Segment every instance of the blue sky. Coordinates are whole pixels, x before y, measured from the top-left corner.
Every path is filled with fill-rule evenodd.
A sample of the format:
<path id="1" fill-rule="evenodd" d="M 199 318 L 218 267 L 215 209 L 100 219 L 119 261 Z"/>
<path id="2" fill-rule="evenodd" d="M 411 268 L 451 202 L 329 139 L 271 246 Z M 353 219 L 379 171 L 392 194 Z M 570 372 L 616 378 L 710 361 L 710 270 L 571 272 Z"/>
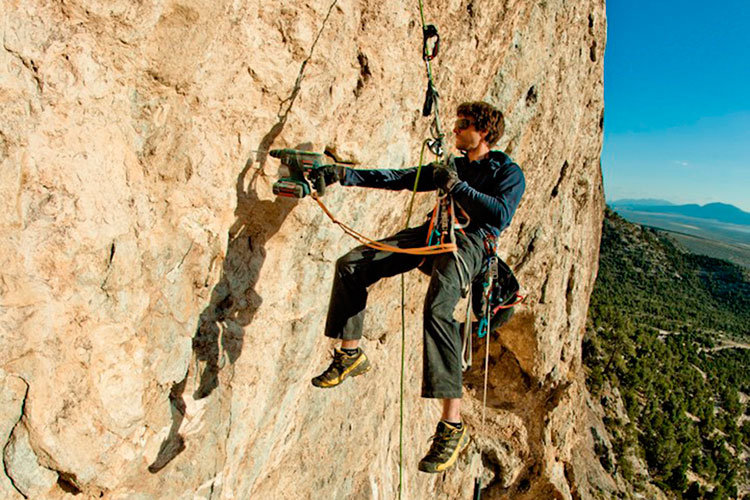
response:
<path id="1" fill-rule="evenodd" d="M 675 1 L 609 0 L 607 4 L 608 37 L 604 63 L 605 119 L 602 165 L 606 199 L 610 201 L 623 198 L 660 198 L 676 203 L 693 203 L 726 202 L 750 212 L 750 33 L 750 1 L 725 0 L 710 2 L 689 0 Z"/>

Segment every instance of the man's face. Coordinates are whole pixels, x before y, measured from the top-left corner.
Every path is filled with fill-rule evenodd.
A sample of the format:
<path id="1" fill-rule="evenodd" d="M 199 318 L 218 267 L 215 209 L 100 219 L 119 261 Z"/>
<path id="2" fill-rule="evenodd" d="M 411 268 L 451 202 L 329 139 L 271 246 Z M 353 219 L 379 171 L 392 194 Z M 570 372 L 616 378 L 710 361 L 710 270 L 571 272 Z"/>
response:
<path id="1" fill-rule="evenodd" d="M 457 119 L 454 125 L 453 131 L 455 136 L 456 148 L 461 151 L 469 151 L 477 148 L 482 140 L 486 137 L 487 133 L 483 131 L 481 132 L 476 129 L 473 119 L 463 115 L 458 115 Z"/>

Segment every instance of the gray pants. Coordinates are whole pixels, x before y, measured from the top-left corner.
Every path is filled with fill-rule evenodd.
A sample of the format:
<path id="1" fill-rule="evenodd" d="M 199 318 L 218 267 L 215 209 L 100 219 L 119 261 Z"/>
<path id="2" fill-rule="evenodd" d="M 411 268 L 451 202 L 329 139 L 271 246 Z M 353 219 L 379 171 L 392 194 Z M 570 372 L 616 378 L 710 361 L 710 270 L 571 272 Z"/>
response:
<path id="1" fill-rule="evenodd" d="M 461 296 L 459 269 L 460 264 L 452 253 L 426 257 L 431 276 L 423 311 L 424 340 L 422 398 L 458 398 L 462 397 L 461 336 L 458 322 L 453 319 L 453 312 Z M 394 276 L 416 268 L 424 257 L 376 250 L 366 246 L 359 246 L 340 258 L 337 263 L 324 335 L 329 337 L 348 340 L 361 339 L 366 304 L 368 293 L 367 288 L 382 278 Z M 485 254 L 483 237 L 480 233 L 456 232 L 458 251 L 468 269 L 468 280 L 472 281 L 481 271 Z M 401 248 L 419 247 L 426 245 L 427 225 L 406 229 L 380 242 Z"/>

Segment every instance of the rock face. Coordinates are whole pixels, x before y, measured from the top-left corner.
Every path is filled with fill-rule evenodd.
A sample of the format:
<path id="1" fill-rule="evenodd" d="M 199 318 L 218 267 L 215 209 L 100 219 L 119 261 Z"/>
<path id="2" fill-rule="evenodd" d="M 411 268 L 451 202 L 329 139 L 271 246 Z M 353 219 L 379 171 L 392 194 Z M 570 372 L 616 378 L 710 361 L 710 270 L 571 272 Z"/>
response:
<path id="1" fill-rule="evenodd" d="M 427 79 L 421 57 L 421 26 L 416 2 L 380 1 L 244 2 L 224 0 L 1 0 L 0 123 L 0 380 L 3 402 L 0 420 L 4 466 L 0 487 L 3 496 L 126 498 L 394 498 L 398 489 L 400 333 L 398 278 L 372 286 L 364 344 L 376 368 L 333 391 L 314 390 L 308 380 L 327 364 L 331 343 L 321 335 L 335 259 L 353 245 L 311 200 L 276 199 L 270 191 L 280 165 L 266 154 L 271 147 L 332 148 L 370 168 L 414 166 L 430 123 L 419 115 Z M 417 273 L 407 274 L 404 498 L 469 498 L 475 473 L 483 474 L 486 498 L 608 498 L 617 489 L 595 455 L 590 409 L 581 371 L 581 342 L 589 295 L 595 278 L 603 203 L 599 163 L 603 113 L 602 80 L 606 25 L 604 1 L 434 0 L 425 5 L 425 18 L 439 27 L 442 47 L 433 67 L 447 132 L 458 102 L 484 98 L 506 112 L 506 134 L 498 144 L 524 168 L 528 188 L 511 226 L 502 237 L 502 252 L 523 285 L 527 301 L 491 344 L 487 422 L 481 427 L 483 370 L 479 361 L 465 376 L 464 417 L 476 439 L 453 471 L 432 477 L 415 471 L 439 414 L 439 403 L 420 399 L 421 307 L 427 280 Z M 383 237 L 403 227 L 408 194 L 332 186 L 324 201 L 339 217 L 370 236 Z M 419 195 L 415 214 L 429 210 L 434 194 Z M 484 360 L 484 344 L 475 348 L 475 360 Z M 482 458 L 472 470 L 471 457 L 479 450 Z"/>

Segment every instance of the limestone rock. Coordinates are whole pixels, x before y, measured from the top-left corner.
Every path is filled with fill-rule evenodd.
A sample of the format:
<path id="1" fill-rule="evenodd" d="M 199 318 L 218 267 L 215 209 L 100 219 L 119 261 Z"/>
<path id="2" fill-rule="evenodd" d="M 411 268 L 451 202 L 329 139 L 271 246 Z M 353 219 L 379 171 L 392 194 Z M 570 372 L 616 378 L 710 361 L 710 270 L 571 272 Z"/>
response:
<path id="1" fill-rule="evenodd" d="M 57 482 L 58 476 L 55 472 L 40 466 L 36 456 L 29 442 L 28 433 L 24 425 L 19 425 L 15 428 L 4 449 L 3 458 L 6 472 L 17 490 L 21 492 L 26 498 L 34 498 L 46 495 Z"/>
<path id="2" fill-rule="evenodd" d="M 95 498 L 394 498 L 398 486 L 400 335 L 399 279 L 372 286 L 364 345 L 375 365 L 372 372 L 333 391 L 314 391 L 308 380 L 327 363 L 331 344 L 321 336 L 335 259 L 354 244 L 309 200 L 276 199 L 271 189 L 280 167 L 266 152 L 276 147 L 330 148 L 361 161 L 361 168 L 414 166 L 431 123 L 420 116 L 426 82 L 417 5 L 395 1 L 240 2 L 232 0 L 2 0 L 0 60 L 0 205 L 0 366 L 10 380 L 27 380 L 30 388 L 22 421 L 40 466 L 62 477 L 49 496 L 79 493 Z M 457 103 L 484 98 L 504 110 L 508 127 L 499 144 L 524 168 L 528 188 L 513 222 L 502 237 L 502 252 L 523 285 L 526 301 L 506 328 L 491 338 L 487 428 L 481 430 L 481 362 L 466 375 L 465 416 L 482 454 L 487 498 L 574 498 L 582 477 L 608 481 L 593 451 L 581 377 L 581 338 L 598 257 L 603 198 L 599 160 L 602 141 L 602 80 L 606 25 L 604 1 L 436 0 L 425 4 L 425 18 L 440 29 L 442 47 L 433 64 L 444 130 L 449 133 Z M 420 400 L 421 314 L 426 278 L 416 273 L 407 275 L 404 488 L 407 498 L 458 498 L 473 487 L 468 455 L 450 473 L 437 477 L 416 473 L 439 412 L 438 403 Z M 370 236 L 383 237 L 403 227 L 408 194 L 331 186 L 324 201 L 339 218 Z M 428 212 L 435 195 L 419 194 L 414 214 Z M 13 403 L 0 422 L 16 422 L 18 392 L 10 392 Z M 475 360 L 483 359 L 484 346 L 476 346 Z"/>

